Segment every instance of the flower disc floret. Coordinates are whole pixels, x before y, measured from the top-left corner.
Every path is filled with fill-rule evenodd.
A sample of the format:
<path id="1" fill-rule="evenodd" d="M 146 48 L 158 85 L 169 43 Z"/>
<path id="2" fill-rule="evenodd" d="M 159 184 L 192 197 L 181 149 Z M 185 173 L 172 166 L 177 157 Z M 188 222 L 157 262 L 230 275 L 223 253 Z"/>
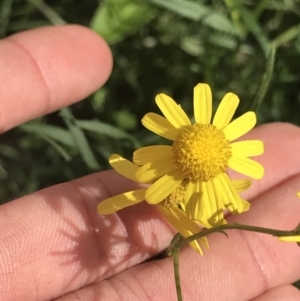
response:
<path id="1" fill-rule="evenodd" d="M 210 124 L 202 124 L 196 123 L 193 125 L 183 127 L 181 132 L 173 144 L 174 160 L 176 167 L 182 171 L 187 179 L 193 182 L 202 181 L 206 182 L 225 172 L 232 154 L 231 151 L 230 142 L 226 138 L 223 131 Z"/>

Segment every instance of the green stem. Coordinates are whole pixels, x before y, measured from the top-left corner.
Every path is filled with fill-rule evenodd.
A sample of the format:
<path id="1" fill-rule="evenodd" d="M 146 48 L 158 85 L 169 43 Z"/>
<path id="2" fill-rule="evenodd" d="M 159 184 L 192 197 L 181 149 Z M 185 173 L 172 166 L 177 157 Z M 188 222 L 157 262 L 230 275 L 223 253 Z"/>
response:
<path id="1" fill-rule="evenodd" d="M 186 238 L 184 238 L 174 244 L 172 247 L 179 250 L 185 245 L 194 240 L 206 236 L 215 232 L 224 232 L 224 230 L 231 230 L 233 229 L 245 231 L 255 232 L 267 234 L 277 237 L 291 236 L 300 235 L 300 231 L 297 226 L 297 228 L 289 231 L 272 229 L 268 228 L 254 226 L 246 225 L 235 223 L 231 224 L 226 224 L 215 227 L 209 229 L 205 229 L 193 235 Z M 172 253 L 172 250 L 168 251 L 168 252 Z"/>
<path id="2" fill-rule="evenodd" d="M 276 48 L 273 43 L 270 51 L 268 56 L 266 70 L 262 78 L 262 80 L 258 90 L 256 94 L 255 98 L 252 103 L 250 109 L 254 111 L 258 109 L 262 102 L 268 90 L 270 83 L 272 79 L 274 68 L 275 58 L 276 52 Z"/>
<path id="3" fill-rule="evenodd" d="M 176 287 L 177 299 L 179 301 L 183 301 L 181 287 L 178 258 L 179 258 L 179 252 L 182 247 L 192 241 L 216 232 L 219 232 L 227 235 L 225 230 L 239 230 L 253 232 L 268 234 L 277 237 L 291 236 L 300 235 L 300 223 L 296 228 L 292 230 L 280 230 L 261 227 L 255 226 L 246 225 L 235 223 L 230 224 L 226 224 L 210 228 L 211 229 L 205 229 L 194 235 L 184 238 L 178 233 L 173 239 L 169 247 L 165 253 L 169 256 L 173 255 L 174 273 Z"/>
<path id="4" fill-rule="evenodd" d="M 179 301 L 183 301 L 181 286 L 180 276 L 179 269 L 179 249 L 175 248 L 174 250 L 173 248 L 173 259 L 174 273 L 176 289 L 177 296 L 177 300 Z"/>

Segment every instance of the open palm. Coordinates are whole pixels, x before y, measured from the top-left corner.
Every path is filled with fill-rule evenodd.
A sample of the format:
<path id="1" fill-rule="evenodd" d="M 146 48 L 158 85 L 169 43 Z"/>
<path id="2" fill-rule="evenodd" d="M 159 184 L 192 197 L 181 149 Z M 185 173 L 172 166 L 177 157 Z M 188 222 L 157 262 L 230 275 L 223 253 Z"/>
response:
<path id="1" fill-rule="evenodd" d="M 6 204 L 0 206 L 0 301 L 83 300 L 87 301 L 108 300 L 176 300 L 172 261 L 168 258 L 146 261 L 166 248 L 175 232 L 152 205 L 141 204 L 107 216 L 98 215 L 96 208 L 98 203 L 108 197 L 132 189 L 138 186 L 111 171 L 105 171 L 39 191 Z M 64 26 L 56 28 L 44 28 L 21 33 L 0 41 L 0 130 L 3 132 L 21 123 L 71 104 L 85 97 L 100 87 L 108 77 L 113 63 L 108 47 L 96 34 L 81 26 Z M 289 284 L 300 278 L 300 250 L 295 243 L 280 243 L 274 238 L 259 234 L 232 231 L 228 231 L 229 237 L 219 234 L 212 235 L 208 238 L 210 247 L 202 257 L 188 246 L 179 253 L 183 292 L 185 300 L 259 301 L 300 300 L 300 292 Z M 250 211 L 242 215 L 229 217 L 229 221 L 282 229 L 293 229 L 300 221 L 300 203 L 295 194 L 300 186 L 300 129 L 295 126 L 277 123 L 260 126 L 248 134 L 246 138 L 261 139 L 265 144 L 265 154 L 258 159 L 265 167 L 266 174 L 263 180 L 254 183 L 245 196 L 252 203 Z"/>

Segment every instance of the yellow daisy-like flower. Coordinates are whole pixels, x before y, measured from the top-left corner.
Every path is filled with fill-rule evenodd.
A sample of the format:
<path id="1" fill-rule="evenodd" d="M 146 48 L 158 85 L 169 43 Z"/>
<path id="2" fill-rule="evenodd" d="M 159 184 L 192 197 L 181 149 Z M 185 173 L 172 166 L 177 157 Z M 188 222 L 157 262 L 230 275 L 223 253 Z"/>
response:
<path id="1" fill-rule="evenodd" d="M 111 155 L 110 164 L 117 172 L 134 181 L 141 183 L 149 183 L 147 187 L 117 195 L 103 201 L 97 207 L 99 213 L 104 214 L 112 213 L 145 200 L 150 204 L 155 205 L 184 238 L 200 232 L 199 223 L 206 228 L 226 223 L 223 213 L 225 208 L 234 213 L 240 213 L 249 209 L 250 204 L 239 196 L 239 192 L 248 188 L 252 183 L 248 180 L 232 180 L 225 174 L 228 167 L 257 179 L 263 176 L 264 171 L 263 166 L 247 157 L 263 154 L 263 142 L 256 140 L 237 142 L 231 142 L 252 129 L 256 122 L 256 115 L 250 111 L 229 124 L 239 103 L 238 97 L 231 93 L 226 94 L 220 105 L 211 124 L 212 104 L 212 97 L 210 87 L 205 84 L 198 84 L 194 90 L 194 113 L 196 121 L 193 125 L 180 106 L 175 103 L 173 99 L 164 94 L 157 95 L 156 102 L 165 117 L 152 113 L 146 114 L 142 121 L 144 126 L 155 133 L 173 141 L 173 145 L 160 145 L 141 148 L 134 152 L 133 160 L 135 164 L 117 155 Z M 190 243 L 192 248 L 202 253 L 198 240 Z M 200 238 L 200 242 L 207 246 L 206 238 Z"/>
<path id="2" fill-rule="evenodd" d="M 165 117 L 152 113 L 146 114 L 142 120 L 142 124 L 151 131 L 165 138 L 173 141 L 172 145 L 160 145 L 144 147 L 134 152 L 133 162 L 140 166 L 135 175 L 136 179 L 140 182 L 156 181 L 145 191 L 145 199 L 150 204 L 157 204 L 163 201 L 179 187 L 184 190 L 183 198 L 180 202 L 188 216 L 192 219 L 199 222 L 206 227 L 217 225 L 224 222 L 223 210 L 226 209 L 233 213 L 241 213 L 249 209 L 249 203 L 242 200 L 232 182 L 226 173 L 228 167 L 238 172 L 255 179 L 261 179 L 264 173 L 264 167 L 248 157 L 261 155 L 264 150 L 262 141 L 252 140 L 232 142 L 251 130 L 256 123 L 256 116 L 254 112 L 248 112 L 231 122 L 232 118 L 239 103 L 239 99 L 234 93 L 227 93 L 222 100 L 212 121 L 212 95 L 210 87 L 206 84 L 198 84 L 194 89 L 194 113 L 195 121 L 193 125 L 181 107 L 171 98 L 164 94 L 157 95 L 155 101 Z M 246 180 L 240 184 L 241 190 L 245 189 L 250 185 Z"/>

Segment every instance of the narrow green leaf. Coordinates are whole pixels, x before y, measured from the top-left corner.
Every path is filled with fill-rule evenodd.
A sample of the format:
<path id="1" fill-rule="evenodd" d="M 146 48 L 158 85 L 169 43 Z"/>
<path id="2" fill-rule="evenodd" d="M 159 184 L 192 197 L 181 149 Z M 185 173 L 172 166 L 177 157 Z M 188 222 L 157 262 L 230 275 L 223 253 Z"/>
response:
<path id="1" fill-rule="evenodd" d="M 224 2 L 227 6 L 230 11 L 232 21 L 236 28 L 238 33 L 241 35 L 239 36 L 244 36 L 245 34 L 245 29 L 243 23 L 241 22 L 241 18 L 240 13 L 237 7 L 236 6 L 236 0 L 224 0 Z"/>
<path id="2" fill-rule="evenodd" d="M 237 45 L 237 43 L 236 39 L 231 36 L 225 36 L 221 34 L 218 33 L 218 34 L 211 35 L 208 40 L 209 40 L 209 42 L 220 47 L 227 49 L 232 49 L 230 50 L 236 49 Z"/>
<path id="3" fill-rule="evenodd" d="M 266 70 L 264 74 L 260 85 L 257 93 L 254 100 L 251 105 L 251 110 L 257 110 L 260 106 L 264 97 L 267 92 L 269 85 L 271 81 L 274 69 L 274 65 L 276 53 L 276 47 L 272 46 L 272 47 L 269 54 L 267 62 Z"/>
<path id="4" fill-rule="evenodd" d="M 98 8 L 95 12 L 90 24 L 90 27 L 103 37 L 109 44 L 113 44 L 121 41 L 129 35 L 133 33 L 141 27 L 149 22 L 155 15 L 155 11 L 147 2 L 140 0 L 106 0 L 105 2 L 100 4 Z"/>
<path id="5" fill-rule="evenodd" d="M 97 133 L 101 135 L 105 135 L 116 139 L 127 139 L 131 141 L 134 145 L 135 149 L 136 148 L 140 147 L 140 145 L 136 139 L 131 135 L 120 129 L 109 124 L 95 120 L 77 120 L 77 124 L 81 129 Z"/>
<path id="6" fill-rule="evenodd" d="M 71 157 L 69 153 L 61 146 L 52 139 L 44 135 L 41 135 L 41 139 L 42 138 L 45 140 L 54 147 L 57 152 L 67 161 L 70 161 L 71 159 Z"/>
<path id="7" fill-rule="evenodd" d="M 19 126 L 19 130 L 20 129 L 25 132 L 38 134 L 42 136 L 47 136 L 47 137 L 63 144 L 70 147 L 75 147 L 75 145 L 72 137 L 69 131 L 66 130 L 56 126 L 50 125 L 40 122 L 33 121 L 35 122 L 30 122 Z"/>
<path id="8" fill-rule="evenodd" d="M 22 153 L 16 149 L 10 146 L 5 144 L 1 144 L 0 147 L 0 153 L 1 155 L 13 160 L 19 161 L 22 160 Z"/>
<path id="9" fill-rule="evenodd" d="M 285 43 L 286 43 L 293 39 L 297 37 L 299 37 L 300 33 L 300 23 L 299 25 L 293 26 L 288 29 L 282 33 L 277 37 L 273 40 L 273 45 L 276 47 L 278 47 Z"/>
<path id="10" fill-rule="evenodd" d="M 163 7 L 172 11 L 184 17 L 197 21 L 201 20 L 208 12 L 209 10 L 208 8 L 200 4 L 191 1 L 179 0 L 171 0 L 167 1 L 163 0 L 148 0 L 151 2 L 159 6 Z"/>
<path id="11" fill-rule="evenodd" d="M 270 42 L 267 36 L 265 35 L 255 17 L 254 14 L 247 9 L 241 5 L 238 5 L 239 10 L 244 21 L 247 26 L 249 31 L 254 35 L 261 47 L 266 57 L 268 56 L 270 49 Z"/>
<path id="12" fill-rule="evenodd" d="M 176 13 L 181 16 L 188 18 L 195 21 L 202 21 L 202 23 L 210 27 L 220 31 L 229 33 L 233 34 L 237 34 L 236 30 L 228 18 L 224 15 L 220 13 L 216 12 L 208 7 L 196 2 L 185 0 L 167 0 L 169 1 L 161 0 L 147 0 L 157 5 L 165 8 Z"/>
<path id="13" fill-rule="evenodd" d="M 0 179 L 2 180 L 6 180 L 8 177 L 8 171 L 2 166 L 2 162 L 0 162 Z"/>
<path id="14" fill-rule="evenodd" d="M 99 169 L 100 167 L 92 150 L 85 135 L 78 125 L 76 120 L 72 114 L 69 108 L 65 108 L 60 111 L 60 114 L 70 131 L 70 133 L 78 150 L 87 166 L 91 169 Z"/>
<path id="15" fill-rule="evenodd" d="M 269 5 L 269 0 L 260 0 L 256 2 L 256 5 L 254 11 L 254 15 L 257 20 L 260 16 Z"/>

